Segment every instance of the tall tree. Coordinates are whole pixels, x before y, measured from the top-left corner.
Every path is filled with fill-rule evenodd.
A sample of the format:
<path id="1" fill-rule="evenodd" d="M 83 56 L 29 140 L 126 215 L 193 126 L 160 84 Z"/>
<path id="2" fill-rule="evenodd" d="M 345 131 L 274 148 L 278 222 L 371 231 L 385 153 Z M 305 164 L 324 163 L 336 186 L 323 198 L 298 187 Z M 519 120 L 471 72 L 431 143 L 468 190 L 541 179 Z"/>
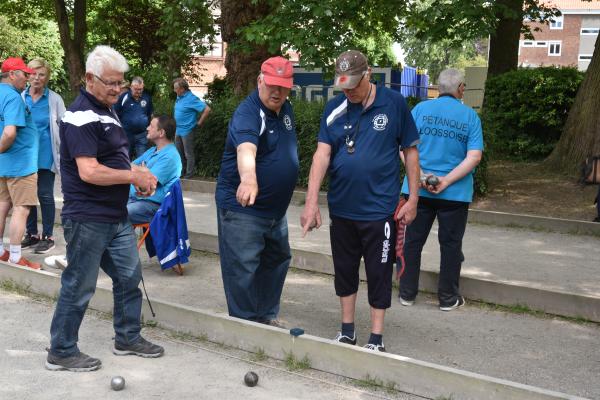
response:
<path id="1" fill-rule="evenodd" d="M 86 0 L 74 0 L 72 10 L 73 31 L 71 33 L 71 26 L 69 13 L 66 4 L 64 0 L 54 0 L 55 10 L 59 31 L 61 43 L 65 53 L 65 60 L 69 77 L 69 83 L 72 91 L 75 92 L 81 84 L 85 72 L 84 65 L 84 49 L 86 41 L 87 31 L 86 11 L 87 5 Z"/>
<path id="2" fill-rule="evenodd" d="M 280 48 L 281 44 L 276 37 L 269 37 L 270 44 L 265 41 L 252 43 L 252 36 L 244 37 L 238 33 L 243 28 L 270 14 L 275 8 L 271 1 L 251 0 L 221 0 L 221 34 L 223 41 L 228 44 L 225 65 L 227 72 L 227 79 L 236 94 L 244 95 L 256 87 L 256 78 L 262 61 L 272 55 L 282 54 Z"/>
<path id="3" fill-rule="evenodd" d="M 597 109 L 600 102 L 600 47 L 597 40 L 593 56 L 569 114 L 560 139 L 547 161 L 551 165 L 555 166 L 562 170 L 572 172 L 577 168 L 586 157 L 600 154 L 600 114 Z"/>

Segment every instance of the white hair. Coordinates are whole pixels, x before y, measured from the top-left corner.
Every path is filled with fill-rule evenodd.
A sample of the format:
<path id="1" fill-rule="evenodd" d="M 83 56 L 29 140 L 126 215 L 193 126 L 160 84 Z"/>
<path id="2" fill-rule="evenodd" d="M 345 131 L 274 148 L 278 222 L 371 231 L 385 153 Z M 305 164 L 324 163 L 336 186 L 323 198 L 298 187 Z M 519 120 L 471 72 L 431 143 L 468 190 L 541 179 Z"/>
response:
<path id="1" fill-rule="evenodd" d="M 86 62 L 86 73 L 91 73 L 100 76 L 104 73 L 104 69 L 108 67 L 113 70 L 124 73 L 128 71 L 129 67 L 127 62 L 123 55 L 122 55 L 111 47 L 103 45 L 96 46 L 93 51 L 89 53 Z"/>
<path id="2" fill-rule="evenodd" d="M 446 69 L 441 72 L 438 79 L 438 86 L 440 94 L 451 94 L 457 92 L 459 85 L 464 82 L 465 77 L 463 73 L 457 69 L 449 68 L 451 69 Z"/>

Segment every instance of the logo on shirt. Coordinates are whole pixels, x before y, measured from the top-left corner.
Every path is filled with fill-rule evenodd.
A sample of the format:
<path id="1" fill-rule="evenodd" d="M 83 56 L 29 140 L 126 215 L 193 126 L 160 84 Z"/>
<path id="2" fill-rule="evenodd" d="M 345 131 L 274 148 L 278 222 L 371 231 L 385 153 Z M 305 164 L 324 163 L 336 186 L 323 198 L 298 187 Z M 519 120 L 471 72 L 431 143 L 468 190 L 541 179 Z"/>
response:
<path id="1" fill-rule="evenodd" d="M 377 131 L 383 131 L 386 127 L 388 122 L 388 118 L 386 114 L 377 114 L 373 119 L 373 128 Z"/>
<path id="2" fill-rule="evenodd" d="M 382 248 L 381 263 L 387 263 L 389 254 L 390 246 L 390 241 L 389 241 L 391 233 L 391 230 L 389 222 L 385 222 L 384 230 L 385 240 L 383 241 Z"/>
<path id="3" fill-rule="evenodd" d="M 140 104 L 142 107 L 146 107 L 147 103 L 147 101 L 145 100 L 141 100 Z"/>
<path id="4" fill-rule="evenodd" d="M 292 128 L 292 122 L 290 116 L 286 114 L 283 119 L 284 124 L 287 130 L 291 130 Z"/>

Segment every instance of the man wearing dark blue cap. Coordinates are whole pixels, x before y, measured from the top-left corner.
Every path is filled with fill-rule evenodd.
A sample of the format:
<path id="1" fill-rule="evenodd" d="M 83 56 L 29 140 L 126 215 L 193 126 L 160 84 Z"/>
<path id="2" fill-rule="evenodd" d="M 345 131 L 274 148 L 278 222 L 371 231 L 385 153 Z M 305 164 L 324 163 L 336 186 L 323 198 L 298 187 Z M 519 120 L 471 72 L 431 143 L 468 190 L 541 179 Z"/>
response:
<path id="1" fill-rule="evenodd" d="M 371 72 L 366 57 L 358 51 L 346 51 L 339 56 L 336 62 L 335 84 L 344 92 L 328 102 L 325 108 L 318 137 L 318 146 L 313 158 L 305 204 L 301 219 L 304 234 L 322 223 L 317 201 L 319 188 L 327 170 L 331 176 L 328 200 L 331 223 L 330 236 L 335 275 L 335 290 L 340 299 L 342 314 L 342 327 L 334 341 L 353 345 L 357 343 L 354 325 L 355 304 L 358 288 L 360 259 L 364 258 L 368 287 L 368 300 L 371 307 L 371 334 L 365 348 L 375 351 L 386 351 L 382 339 L 385 311 L 391 304 L 393 266 L 395 261 L 394 247 L 396 235 L 394 217 L 409 225 L 415 217 L 418 198 L 418 153 L 415 147 L 419 139 L 414 122 L 405 100 L 399 93 L 370 82 Z M 399 148 L 404 153 L 411 192 L 411 196 L 396 216 L 392 215 L 400 199 L 400 165 Z"/>

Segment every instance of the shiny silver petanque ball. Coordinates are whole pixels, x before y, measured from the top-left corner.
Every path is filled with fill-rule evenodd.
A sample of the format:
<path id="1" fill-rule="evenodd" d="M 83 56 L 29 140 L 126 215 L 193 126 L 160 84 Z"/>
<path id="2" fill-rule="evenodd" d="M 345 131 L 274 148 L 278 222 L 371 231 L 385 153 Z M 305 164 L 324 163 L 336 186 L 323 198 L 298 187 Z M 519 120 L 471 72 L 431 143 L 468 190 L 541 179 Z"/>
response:
<path id="1" fill-rule="evenodd" d="M 426 184 L 434 187 L 438 185 L 439 183 L 439 179 L 437 176 L 431 175 L 426 178 Z"/>
<path id="2" fill-rule="evenodd" d="M 256 386 L 258 382 L 258 376 L 255 372 L 251 371 L 248 371 L 244 377 L 244 381 L 247 386 L 252 387 Z"/>
<path id="3" fill-rule="evenodd" d="M 117 391 L 124 389 L 125 385 L 125 381 L 123 377 L 121 376 L 114 376 L 111 380 L 111 386 L 112 390 Z"/>

